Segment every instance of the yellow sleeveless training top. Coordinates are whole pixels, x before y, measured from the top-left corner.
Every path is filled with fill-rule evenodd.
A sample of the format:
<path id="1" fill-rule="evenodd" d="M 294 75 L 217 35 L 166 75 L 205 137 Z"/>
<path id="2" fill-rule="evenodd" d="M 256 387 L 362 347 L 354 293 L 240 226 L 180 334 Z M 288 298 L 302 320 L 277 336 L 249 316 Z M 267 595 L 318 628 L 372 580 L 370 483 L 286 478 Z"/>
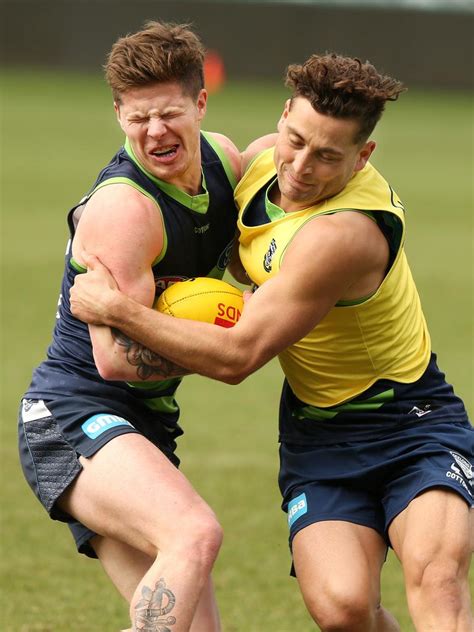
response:
<path id="1" fill-rule="evenodd" d="M 279 357 L 282 368 L 293 391 L 300 400 L 314 406 L 330 407 L 347 401 L 361 394 L 376 381 L 383 378 L 405 383 L 417 381 L 427 367 L 431 351 L 430 339 L 417 291 L 408 265 L 403 247 L 405 229 L 404 210 L 400 200 L 385 180 L 371 164 L 367 163 L 363 170 L 355 174 L 341 193 L 310 208 L 286 214 L 268 200 L 267 191 L 276 176 L 272 148 L 258 155 L 235 190 L 235 198 L 239 208 L 240 252 L 241 261 L 252 281 L 258 286 L 278 273 L 286 250 L 295 235 L 306 223 L 319 215 L 351 209 L 370 212 L 373 217 L 386 224 L 392 248 L 394 260 L 382 284 L 372 296 L 359 302 L 338 303 L 308 335 L 282 352 Z M 267 199 L 267 205 L 277 210 L 277 217 L 264 225 L 251 226 L 245 225 L 245 211 L 259 191 L 259 198 Z"/>

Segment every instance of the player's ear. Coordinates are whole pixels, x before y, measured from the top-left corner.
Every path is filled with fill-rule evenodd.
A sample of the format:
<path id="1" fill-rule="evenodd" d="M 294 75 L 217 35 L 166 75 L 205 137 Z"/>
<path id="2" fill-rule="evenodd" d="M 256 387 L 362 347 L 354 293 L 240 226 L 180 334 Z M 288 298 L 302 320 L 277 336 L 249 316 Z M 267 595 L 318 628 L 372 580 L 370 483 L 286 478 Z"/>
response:
<path id="1" fill-rule="evenodd" d="M 362 170 L 365 166 L 371 155 L 375 149 L 376 145 L 375 141 L 367 141 L 360 150 L 358 156 L 354 170 L 356 172 Z"/>
<path id="2" fill-rule="evenodd" d="M 116 116 L 117 120 L 119 124 L 123 131 L 123 128 L 120 115 L 120 104 L 116 101 L 114 101 L 114 109 Z"/>
<path id="3" fill-rule="evenodd" d="M 278 131 L 281 131 L 281 128 L 289 113 L 291 105 L 291 99 L 287 99 L 285 103 L 284 109 L 278 123 L 277 127 Z"/>
<path id="4" fill-rule="evenodd" d="M 206 89 L 201 89 L 196 102 L 197 112 L 198 110 L 198 117 L 200 121 L 204 116 L 206 112 L 207 106 L 207 101 L 208 93 Z"/>

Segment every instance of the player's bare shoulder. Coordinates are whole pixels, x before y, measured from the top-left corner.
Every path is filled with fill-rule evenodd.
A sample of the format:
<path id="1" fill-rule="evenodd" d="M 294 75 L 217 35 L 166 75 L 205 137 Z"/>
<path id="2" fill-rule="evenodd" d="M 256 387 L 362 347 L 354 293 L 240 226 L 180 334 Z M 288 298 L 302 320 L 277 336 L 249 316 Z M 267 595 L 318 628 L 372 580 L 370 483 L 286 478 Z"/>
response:
<path id="1" fill-rule="evenodd" d="M 340 292 L 336 299 L 353 300 L 373 293 L 382 282 L 386 274 L 389 258 L 389 249 L 387 241 L 374 219 L 368 215 L 357 211 L 343 211 L 333 214 L 316 216 L 300 230 L 288 248 L 284 263 L 300 270 L 301 277 L 306 276 L 306 282 L 310 287 L 312 279 L 317 280 L 325 276 L 331 281 L 325 291 L 330 294 L 329 285 Z"/>
<path id="2" fill-rule="evenodd" d="M 347 210 L 329 214 L 315 215 L 298 233 L 294 240 L 300 252 L 306 245 L 313 248 L 316 243 L 321 248 L 325 247 L 339 253 L 338 257 L 352 257 L 373 259 L 384 258 L 388 250 L 387 242 L 377 223 L 373 217 L 368 214 L 358 211 Z"/>
<path id="3" fill-rule="evenodd" d="M 208 132 L 215 142 L 217 142 L 225 154 L 228 159 L 237 182 L 241 179 L 241 155 L 239 150 L 235 144 L 225 135 L 215 132 Z"/>
<path id="4" fill-rule="evenodd" d="M 250 164 L 258 154 L 267 149 L 274 146 L 276 141 L 277 135 L 276 133 L 271 133 L 264 136 L 258 138 L 250 143 L 247 147 L 242 153 L 242 175 L 246 171 Z"/>
<path id="5" fill-rule="evenodd" d="M 100 188 L 92 195 L 83 208 L 73 241 L 73 256 L 79 256 L 82 249 L 104 256 L 108 260 L 110 256 L 110 249 L 117 253 L 124 253 L 132 247 L 142 249 L 144 254 L 148 251 L 155 257 L 157 252 L 161 251 L 163 240 L 163 222 L 160 210 L 156 202 L 133 187 L 125 183 L 115 183 Z"/>
<path id="6" fill-rule="evenodd" d="M 332 222 L 339 235 L 341 240 L 350 245 L 351 249 L 356 257 L 366 260 L 369 268 L 380 267 L 385 268 L 388 262 L 389 250 L 387 239 L 382 232 L 375 218 L 372 214 L 366 213 L 359 211 L 348 211 L 350 210 L 337 213 L 328 217 Z"/>

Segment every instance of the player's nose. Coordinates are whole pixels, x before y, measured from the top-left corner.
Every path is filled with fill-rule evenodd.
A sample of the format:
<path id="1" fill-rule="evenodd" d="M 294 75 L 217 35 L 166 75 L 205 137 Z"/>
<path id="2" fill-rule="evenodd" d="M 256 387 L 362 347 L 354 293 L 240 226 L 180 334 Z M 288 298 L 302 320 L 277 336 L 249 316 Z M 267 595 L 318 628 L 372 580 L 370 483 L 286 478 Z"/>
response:
<path id="1" fill-rule="evenodd" d="M 159 138 L 163 137 L 166 133 L 167 129 L 165 122 L 161 119 L 157 117 L 151 117 L 148 124 L 148 129 L 147 131 L 149 136 L 155 138 Z"/>
<path id="2" fill-rule="evenodd" d="M 310 173 L 312 168 L 311 163 L 309 158 L 306 154 L 302 153 L 298 153 L 295 157 L 293 161 L 293 171 L 296 177 L 306 175 Z"/>

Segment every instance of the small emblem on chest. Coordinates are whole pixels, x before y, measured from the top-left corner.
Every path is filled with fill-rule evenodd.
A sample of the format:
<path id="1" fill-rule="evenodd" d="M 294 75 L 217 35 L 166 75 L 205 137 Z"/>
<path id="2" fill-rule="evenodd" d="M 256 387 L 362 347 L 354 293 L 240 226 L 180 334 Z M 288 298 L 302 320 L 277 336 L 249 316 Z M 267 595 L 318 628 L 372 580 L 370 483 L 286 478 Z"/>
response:
<path id="1" fill-rule="evenodd" d="M 272 238 L 268 249 L 264 256 L 263 262 L 263 266 L 266 272 L 270 272 L 272 269 L 272 260 L 277 248 L 277 246 L 276 242 L 274 238 Z"/>

